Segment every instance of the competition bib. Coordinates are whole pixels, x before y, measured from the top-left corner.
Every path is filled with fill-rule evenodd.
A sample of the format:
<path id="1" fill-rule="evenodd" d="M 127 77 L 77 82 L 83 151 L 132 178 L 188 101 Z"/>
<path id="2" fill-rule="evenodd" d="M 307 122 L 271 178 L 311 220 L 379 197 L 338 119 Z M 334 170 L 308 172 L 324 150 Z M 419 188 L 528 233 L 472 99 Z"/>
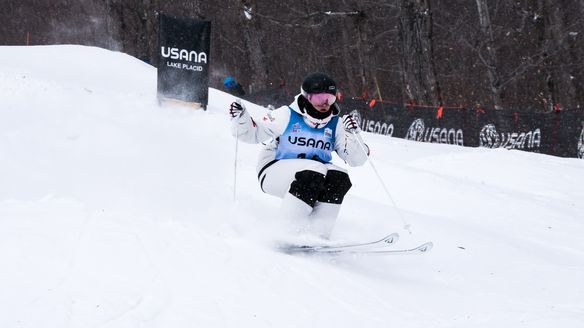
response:
<path id="1" fill-rule="evenodd" d="M 291 109 L 291 113 L 289 122 L 284 133 L 280 136 L 275 159 L 291 159 L 298 158 L 315 160 L 326 163 L 332 160 L 332 152 L 335 148 L 334 142 L 338 117 L 334 117 L 322 128 L 317 129 L 311 127 L 305 123 L 302 115 Z"/>

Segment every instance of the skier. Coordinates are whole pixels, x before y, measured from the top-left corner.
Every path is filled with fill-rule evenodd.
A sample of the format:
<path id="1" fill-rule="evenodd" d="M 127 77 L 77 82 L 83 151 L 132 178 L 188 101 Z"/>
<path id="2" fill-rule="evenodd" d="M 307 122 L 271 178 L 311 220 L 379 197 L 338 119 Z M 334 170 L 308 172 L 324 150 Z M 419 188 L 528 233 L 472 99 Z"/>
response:
<path id="1" fill-rule="evenodd" d="M 336 83 L 328 76 L 322 73 L 313 73 L 306 77 L 301 86 L 301 93 L 296 96 L 293 103 L 268 112 L 259 120 L 254 120 L 244 106 L 238 101 L 232 103 L 229 111 L 232 118 L 232 134 L 247 143 L 262 143 L 266 145 L 260 154 L 257 169 L 260 186 L 263 192 L 283 199 L 281 208 L 286 218 L 300 224 L 302 229 L 328 239 L 334 225 L 344 198 L 352 185 L 346 170 L 331 163 L 333 150 L 350 166 L 359 166 L 365 163 L 369 154 L 369 148 L 357 139 L 358 125 L 354 117 L 346 115 L 339 119 L 339 107 L 335 101 L 337 92 Z"/>

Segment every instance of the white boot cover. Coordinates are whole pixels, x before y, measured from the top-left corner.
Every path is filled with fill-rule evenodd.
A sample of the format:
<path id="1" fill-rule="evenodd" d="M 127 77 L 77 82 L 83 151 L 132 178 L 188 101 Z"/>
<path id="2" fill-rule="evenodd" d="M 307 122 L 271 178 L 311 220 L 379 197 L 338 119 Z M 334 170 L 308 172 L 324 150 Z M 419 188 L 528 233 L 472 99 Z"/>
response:
<path id="1" fill-rule="evenodd" d="M 286 193 L 282 201 L 280 211 L 284 220 L 284 224 L 288 232 L 299 233 L 305 233 L 309 227 L 310 222 L 309 217 L 313 210 L 312 207 L 290 193 Z"/>
<path id="2" fill-rule="evenodd" d="M 340 211 L 341 205 L 339 204 L 334 204 L 317 202 L 310 217 L 310 232 L 320 237 L 325 239 L 329 239 L 334 227 L 337 218 Z"/>

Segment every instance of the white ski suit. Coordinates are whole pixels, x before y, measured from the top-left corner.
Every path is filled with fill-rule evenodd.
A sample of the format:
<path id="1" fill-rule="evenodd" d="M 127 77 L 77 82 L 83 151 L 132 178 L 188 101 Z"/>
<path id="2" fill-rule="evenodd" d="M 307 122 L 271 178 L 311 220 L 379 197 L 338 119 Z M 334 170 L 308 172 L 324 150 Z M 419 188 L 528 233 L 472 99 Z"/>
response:
<path id="1" fill-rule="evenodd" d="M 282 198 L 282 211 L 291 220 L 306 220 L 306 229 L 328 239 L 338 215 L 343 198 L 351 186 L 349 178 L 346 170 L 331 163 L 332 151 L 336 151 L 340 158 L 351 166 L 360 166 L 366 162 L 368 153 L 353 134 L 345 131 L 342 121 L 336 116 L 338 110 L 334 111 L 334 116 L 325 126 L 316 126 L 307 119 L 298 107 L 298 94 L 293 104 L 268 112 L 259 120 L 254 120 L 246 109 L 240 117 L 232 119 L 232 134 L 243 142 L 255 144 L 262 142 L 265 146 L 259 156 L 257 171 L 261 189 L 266 193 Z"/>

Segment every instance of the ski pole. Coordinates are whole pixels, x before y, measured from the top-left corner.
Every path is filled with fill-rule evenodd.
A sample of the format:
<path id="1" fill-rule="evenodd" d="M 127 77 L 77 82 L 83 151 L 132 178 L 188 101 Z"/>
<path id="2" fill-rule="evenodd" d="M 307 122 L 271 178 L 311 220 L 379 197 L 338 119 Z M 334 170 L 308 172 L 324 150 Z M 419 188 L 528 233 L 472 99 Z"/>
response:
<path id="1" fill-rule="evenodd" d="M 367 161 L 375 174 L 379 182 L 383 188 L 388 198 L 398 213 L 398 216 L 404 225 L 402 228 L 412 235 L 411 226 L 407 221 L 391 195 L 388 188 L 381 177 L 372 160 L 368 155 Z M 356 138 L 362 150 L 366 153 L 368 153 L 363 140 L 359 132 L 355 131 L 354 130 L 353 134 Z M 359 127 L 361 124 L 361 118 L 359 113 L 355 109 L 349 114 L 354 117 L 357 122 Z"/>
<path id="2" fill-rule="evenodd" d="M 238 150 L 238 135 L 236 135 L 235 146 L 235 151 L 234 170 L 234 174 L 233 193 L 233 198 L 235 202 L 237 199 L 237 195 L 236 197 L 237 191 L 237 170 Z"/>
<path id="3" fill-rule="evenodd" d="M 238 147 L 239 141 L 238 143 L 239 135 L 238 130 L 236 130 L 235 140 L 235 144 L 234 165 L 234 172 L 233 193 L 233 198 L 235 202 L 237 199 L 237 176 L 238 156 Z M 241 105 L 241 99 L 237 98 L 236 102 Z"/>

